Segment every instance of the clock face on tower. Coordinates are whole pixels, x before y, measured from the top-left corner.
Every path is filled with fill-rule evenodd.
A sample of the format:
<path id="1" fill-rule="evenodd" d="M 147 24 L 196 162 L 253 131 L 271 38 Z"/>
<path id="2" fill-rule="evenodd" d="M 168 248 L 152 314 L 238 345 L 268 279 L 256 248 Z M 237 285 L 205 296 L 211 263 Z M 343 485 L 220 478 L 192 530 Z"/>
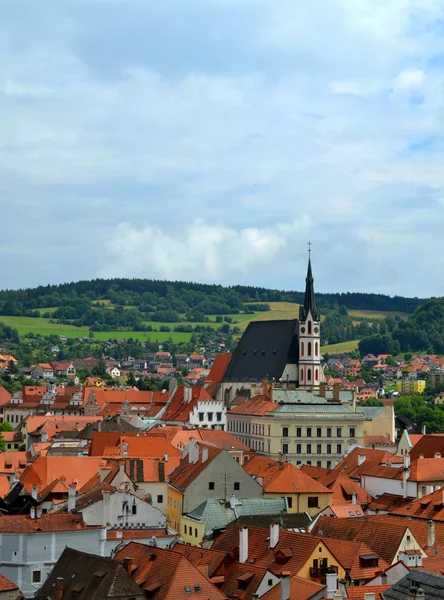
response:
<path id="1" fill-rule="evenodd" d="M 317 327 L 314 328 L 314 333 L 318 333 L 319 332 L 319 328 Z"/>
<path id="2" fill-rule="evenodd" d="M 302 327 L 301 329 L 301 333 L 305 333 L 305 327 Z"/>

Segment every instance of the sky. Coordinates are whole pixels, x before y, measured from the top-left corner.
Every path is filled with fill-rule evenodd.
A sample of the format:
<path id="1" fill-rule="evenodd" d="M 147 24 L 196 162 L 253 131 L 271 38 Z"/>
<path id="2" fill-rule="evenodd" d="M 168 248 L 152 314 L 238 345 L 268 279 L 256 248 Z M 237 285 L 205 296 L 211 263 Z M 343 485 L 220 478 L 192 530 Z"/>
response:
<path id="1" fill-rule="evenodd" d="M 0 4 L 0 286 L 5 289 L 102 277 L 142 277 L 230 284 L 247 284 L 290 290 L 303 290 L 309 240 L 311 244 L 316 289 L 323 292 L 361 291 L 424 297 L 444 295 L 444 95 L 444 1 L 438 0 L 127 0 L 16 0 Z"/>

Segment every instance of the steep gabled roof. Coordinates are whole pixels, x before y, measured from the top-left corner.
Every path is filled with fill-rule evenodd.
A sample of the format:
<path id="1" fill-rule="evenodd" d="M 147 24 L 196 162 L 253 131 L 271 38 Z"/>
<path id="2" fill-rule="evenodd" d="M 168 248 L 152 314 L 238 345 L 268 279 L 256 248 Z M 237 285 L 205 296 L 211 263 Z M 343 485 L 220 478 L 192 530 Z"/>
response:
<path id="1" fill-rule="evenodd" d="M 298 493 L 331 493 L 330 490 L 307 475 L 290 463 L 277 461 L 268 458 L 255 456 L 242 466 L 251 475 L 262 478 L 262 485 L 264 492 L 289 494 Z"/>
<path id="2" fill-rule="evenodd" d="M 345 457 L 341 462 L 337 464 L 334 470 L 345 471 L 350 478 L 359 479 L 361 472 L 367 470 L 370 466 L 375 465 L 385 464 L 389 462 L 392 464 L 403 464 L 403 459 L 387 451 L 383 450 L 363 448 L 356 448 Z M 365 461 L 359 466 L 359 456 L 365 456 Z"/>
<path id="3" fill-rule="evenodd" d="M 409 573 L 393 586 L 382 593 L 383 600 L 404 600 L 408 597 L 412 587 L 419 587 L 423 589 L 425 600 L 439 600 L 444 599 L 444 577 L 424 570 L 414 570 Z"/>
<path id="4" fill-rule="evenodd" d="M 279 404 L 271 401 L 267 396 L 263 395 L 257 395 L 252 398 L 243 402 L 238 405 L 231 408 L 229 412 L 230 414 L 249 415 L 263 415 L 274 410 L 279 407 Z"/>
<path id="5" fill-rule="evenodd" d="M 346 472 L 307 465 L 302 465 L 301 471 L 314 479 L 329 489 L 333 493 L 332 502 L 333 505 L 343 505 L 348 501 L 350 501 L 353 494 L 356 494 L 358 504 L 367 504 L 372 501 L 373 497 L 348 476 Z"/>
<path id="6" fill-rule="evenodd" d="M 207 380 L 208 381 L 219 383 L 221 382 L 223 378 L 229 363 L 232 355 L 228 353 L 229 354 L 220 354 L 216 355 L 215 359 L 208 375 Z"/>
<path id="7" fill-rule="evenodd" d="M 61 600 L 102 600 L 106 598 L 123 598 L 132 597 L 138 600 L 143 600 L 145 596 L 144 592 L 133 580 L 121 563 L 115 560 L 83 552 L 70 548 L 65 548 L 44 584 L 35 597 L 39 600 L 57 599 L 57 580 L 61 577 L 63 585 L 63 594 Z"/>
<path id="8" fill-rule="evenodd" d="M 194 463 L 189 463 L 189 455 L 185 456 L 180 462 L 179 466 L 172 473 L 169 478 L 169 483 L 175 487 L 183 491 L 200 475 L 223 450 L 200 443 L 198 445 L 199 451 L 198 460 Z M 207 459 L 203 462 L 203 453 L 204 449 L 208 454 Z"/>
<path id="9" fill-rule="evenodd" d="M 326 586 L 297 576 L 293 576 L 290 581 L 290 598 L 300 600 L 310 600 L 314 597 L 319 598 L 319 594 L 324 590 L 326 590 Z M 280 600 L 280 585 L 279 583 L 261 597 L 261 600 Z"/>
<path id="10" fill-rule="evenodd" d="M 417 500 L 412 500 L 407 504 L 392 511 L 391 514 L 418 519 L 423 519 L 444 522 L 444 490 L 440 489 Z"/>
<path id="11" fill-rule="evenodd" d="M 226 595 L 215 587 L 201 572 L 198 567 L 179 552 L 172 551 L 156 547 L 150 547 L 135 542 L 131 542 L 115 555 L 116 562 L 131 557 L 132 579 L 155 600 L 182 600 L 190 599 L 226 600 Z"/>
<path id="12" fill-rule="evenodd" d="M 225 382 L 261 381 L 265 379 L 277 380 L 281 377 L 287 363 L 298 364 L 298 351 L 297 330 L 298 320 L 267 321 L 253 321 L 249 323 L 233 354 L 230 362 L 223 378 Z"/>
<path id="13" fill-rule="evenodd" d="M 410 452 L 411 461 L 418 459 L 421 455 L 426 458 L 433 458 L 436 453 L 440 453 L 444 457 L 444 434 L 428 434 L 426 435 L 422 435 L 416 442 Z M 416 435 L 408 434 L 413 444 L 412 436 L 415 440 Z"/>

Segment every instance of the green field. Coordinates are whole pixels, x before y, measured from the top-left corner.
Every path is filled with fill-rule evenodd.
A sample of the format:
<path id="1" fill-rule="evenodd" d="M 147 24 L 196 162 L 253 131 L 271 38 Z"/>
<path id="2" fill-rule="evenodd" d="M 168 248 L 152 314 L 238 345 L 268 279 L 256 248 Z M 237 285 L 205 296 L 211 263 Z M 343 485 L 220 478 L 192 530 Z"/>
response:
<path id="1" fill-rule="evenodd" d="M 339 353 L 345 353 L 350 352 L 354 350 L 358 347 L 359 340 L 353 340 L 335 344 L 327 345 L 321 347 L 321 352 L 324 353 L 334 354 Z"/>
<path id="2" fill-rule="evenodd" d="M 119 331 L 110 331 L 108 332 L 94 332 L 94 339 L 97 340 L 106 341 L 110 339 L 122 339 L 126 340 L 131 338 L 135 340 L 146 341 L 149 339 L 153 342 L 157 342 L 161 343 L 167 341 L 171 337 L 174 343 L 187 342 L 189 341 L 192 334 L 183 332 L 171 332 L 173 333 L 156 331 L 150 332 Z"/>
<path id="3" fill-rule="evenodd" d="M 403 319 L 408 319 L 408 314 L 403 312 L 393 311 L 364 310 L 348 310 L 348 314 L 352 317 L 362 317 L 370 319 L 383 319 L 387 317 L 394 317 L 398 316 Z"/>

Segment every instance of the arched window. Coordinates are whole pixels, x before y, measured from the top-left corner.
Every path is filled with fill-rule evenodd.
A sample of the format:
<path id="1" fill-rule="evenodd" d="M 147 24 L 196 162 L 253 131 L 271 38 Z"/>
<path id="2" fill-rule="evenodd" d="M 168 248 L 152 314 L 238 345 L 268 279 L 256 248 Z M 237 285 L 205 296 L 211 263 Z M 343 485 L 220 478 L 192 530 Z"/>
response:
<path id="1" fill-rule="evenodd" d="M 312 333 L 312 324 L 310 320 L 308 323 L 308 334 L 311 335 Z"/>
<path id="2" fill-rule="evenodd" d="M 300 379 L 303 380 L 304 378 L 304 374 L 303 369 L 301 369 L 300 374 Z"/>
<path id="3" fill-rule="evenodd" d="M 312 354 L 312 346 L 311 342 L 308 342 L 308 356 L 311 356 Z"/>
<path id="4" fill-rule="evenodd" d="M 301 345 L 301 356 L 304 356 L 304 343 L 302 340 Z"/>
<path id="5" fill-rule="evenodd" d="M 315 378 L 317 382 L 319 378 L 319 372 L 317 368 L 315 371 Z"/>
<path id="6" fill-rule="evenodd" d="M 307 372 L 307 380 L 310 381 L 311 381 L 311 369 L 309 368 Z"/>
<path id="7" fill-rule="evenodd" d="M 316 342 L 315 347 L 315 356 L 318 356 L 319 352 L 319 346 L 318 342 Z"/>

